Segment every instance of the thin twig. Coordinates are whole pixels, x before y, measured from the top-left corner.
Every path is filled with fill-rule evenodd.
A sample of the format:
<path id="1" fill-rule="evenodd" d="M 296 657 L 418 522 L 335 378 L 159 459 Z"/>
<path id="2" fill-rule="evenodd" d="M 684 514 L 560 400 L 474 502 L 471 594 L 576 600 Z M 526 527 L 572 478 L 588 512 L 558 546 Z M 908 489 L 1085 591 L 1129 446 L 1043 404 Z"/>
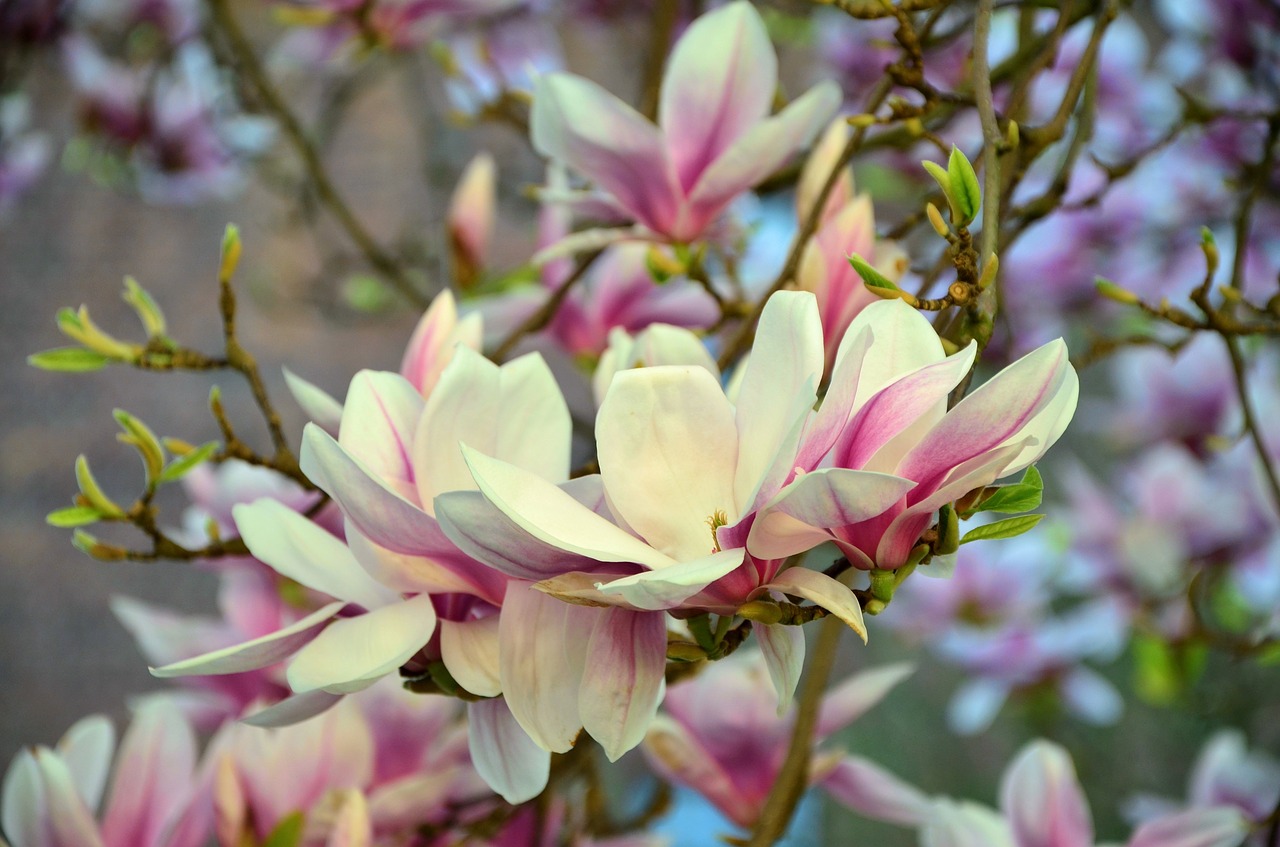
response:
<path id="1" fill-rule="evenodd" d="M 274 86 L 247 37 L 232 13 L 228 0 L 207 0 L 213 21 L 224 34 L 237 60 L 267 109 L 279 123 L 298 155 L 319 197 L 368 261 L 399 293 L 416 306 L 425 307 L 429 301 L 417 288 L 396 259 L 382 248 L 364 226 L 338 191 L 328 174 L 314 145 L 297 117 Z"/>
<path id="2" fill-rule="evenodd" d="M 553 318 L 570 291 L 584 276 L 587 271 L 603 251 L 596 250 L 583 256 L 572 272 L 552 293 L 539 309 L 532 314 L 509 334 L 492 353 L 491 358 L 497 362 L 503 361 L 512 351 L 522 338 L 545 327 Z"/>

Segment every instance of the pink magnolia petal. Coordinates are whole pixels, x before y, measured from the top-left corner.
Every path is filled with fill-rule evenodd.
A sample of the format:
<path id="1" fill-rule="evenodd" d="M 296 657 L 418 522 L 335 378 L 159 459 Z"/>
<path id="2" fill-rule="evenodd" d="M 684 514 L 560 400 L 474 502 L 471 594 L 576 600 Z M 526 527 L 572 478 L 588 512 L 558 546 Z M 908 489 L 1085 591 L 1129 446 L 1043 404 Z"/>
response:
<path id="1" fill-rule="evenodd" d="M 663 568 L 673 563 L 671 559 L 603 518 L 577 500 L 570 494 L 535 474 L 464 447 L 463 453 L 481 492 L 523 531 L 543 543 L 577 555 L 603 562 L 633 562 L 653 568 Z"/>
<path id="2" fill-rule="evenodd" d="M 195 734 L 176 704 L 165 699 L 152 699 L 139 709 L 122 741 L 118 756 L 112 790 L 107 802 L 101 830 L 105 847 L 158 847 L 182 807 L 186 791 L 194 779 L 197 752 Z"/>
<path id="3" fill-rule="evenodd" d="M 802 673 L 805 655 L 805 638 L 800 626 L 762 626 L 757 624 L 752 626 L 778 699 L 777 713 L 780 717 L 791 707 L 796 687 Z"/>
<path id="4" fill-rule="evenodd" d="M 917 486 L 913 481 L 886 474 L 840 468 L 828 468 L 805 474 L 786 487 L 762 510 L 751 529 L 747 545 L 752 554 L 767 559 L 783 558 L 809 549 L 827 538 L 803 529 L 828 530 L 865 521 L 885 513 Z"/>
<path id="5" fill-rule="evenodd" d="M 1093 847 L 1093 826 L 1089 808 L 1078 781 L 1070 755 L 1058 745 L 1042 740 L 1026 745 L 1003 775 L 1001 787 L 1001 807 L 1008 819 L 1018 847 Z"/>
<path id="6" fill-rule="evenodd" d="M 878 703 L 894 688 L 914 672 L 915 666 L 909 663 L 895 663 L 856 673 L 825 694 L 820 708 L 815 737 L 822 739 L 846 727 Z"/>
<path id="7" fill-rule="evenodd" d="M 676 237 L 691 238 L 698 234 L 737 196 L 752 187 L 782 166 L 791 155 L 810 141 L 838 110 L 841 99 L 840 88 L 828 80 L 813 87 L 777 115 L 758 123 L 738 139 L 704 170 L 688 195 L 687 217 L 682 221 L 682 230 Z"/>
<path id="8" fill-rule="evenodd" d="M 530 119 L 531 136 L 535 148 L 544 155 L 568 163 L 610 194 L 640 221 L 656 231 L 665 232 L 674 220 L 678 195 L 674 173 L 658 129 L 632 108 L 591 81 L 567 73 L 553 73 L 538 77 Z"/>
<path id="9" fill-rule="evenodd" d="M 327 605 L 290 625 L 270 634 L 242 643 L 149 670 L 153 676 L 164 678 L 192 675 L 211 675 L 236 673 L 268 666 L 291 656 L 314 638 L 347 603 L 337 602 Z"/>
<path id="10" fill-rule="evenodd" d="M 865 644 L 867 637 L 865 624 L 860 604 L 850 588 L 824 574 L 802 567 L 792 567 L 780 573 L 769 583 L 761 587 L 761 591 L 776 591 L 801 597 L 825 609 L 837 617 L 857 633 Z"/>
<path id="11" fill-rule="evenodd" d="M 103 715 L 94 715 L 82 719 L 72 726 L 59 741 L 57 751 L 67 766 L 78 792 L 91 812 L 98 808 L 106 782 L 111 770 L 112 756 L 115 746 L 115 731 L 110 721 Z"/>
<path id="12" fill-rule="evenodd" d="M 412 554 L 435 548 L 439 542 L 439 528 L 433 517 L 411 502 L 326 433 L 309 423 L 305 430 L 300 460 L 303 472 L 338 503 L 344 513 L 375 543 L 397 552 Z"/>
<path id="13" fill-rule="evenodd" d="M 465 621 L 439 621 L 442 659 L 455 680 L 465 689 L 473 694 L 485 697 L 494 697 L 501 694 L 499 647 L 499 616 L 493 615 L 482 619 Z"/>
<path id="14" fill-rule="evenodd" d="M 477 771 L 489 786 L 509 803 L 518 804 L 532 799 L 544 790 L 549 776 L 550 754 L 536 744 L 514 719 L 505 701 L 499 698 L 468 703 L 467 721 L 472 761 Z"/>
<path id="15" fill-rule="evenodd" d="M 693 789 L 711 802 L 737 825 L 749 829 L 760 812 L 759 804 L 752 798 L 744 796 L 735 786 L 732 778 L 717 762 L 715 757 L 682 725 L 661 713 L 650 726 L 643 743 L 643 749 L 650 764 L 660 776 L 670 781 Z"/>
<path id="16" fill-rule="evenodd" d="M 692 559 L 708 554 L 715 545 L 707 522 L 719 511 L 735 519 L 739 510 L 732 490 L 738 453 L 738 438 L 732 407 L 716 379 L 701 367 L 667 366 L 621 371 L 614 377 L 597 416 L 596 431 L 601 475 L 613 512 L 654 548 L 676 559 Z"/>
<path id="17" fill-rule="evenodd" d="M 480 153 L 469 162 L 459 179 L 449 203 L 447 219 L 449 234 L 456 257 L 473 273 L 485 267 L 494 223 L 494 211 L 496 188 L 496 163 L 489 153 Z"/>
<path id="18" fill-rule="evenodd" d="M 286 674 L 290 686 L 297 694 L 319 689 L 335 693 L 347 693 L 367 686 L 368 682 L 393 671 L 409 659 L 429 641 L 435 629 L 436 615 L 430 595 L 420 595 L 357 616 L 337 620 L 301 649 L 290 663 Z"/>
<path id="19" fill-rule="evenodd" d="M 790 469 L 792 456 L 779 457 L 779 452 L 799 421 L 808 415 L 816 402 L 818 383 L 822 376 L 824 356 L 821 324 L 815 298 L 806 292 L 779 291 L 770 297 L 762 313 L 752 350 L 736 399 L 735 419 L 738 435 L 737 467 L 734 482 L 734 496 L 742 514 L 754 503 L 761 483 L 775 460 L 781 459 Z"/>
<path id="20" fill-rule="evenodd" d="M 751 4 L 740 0 L 698 17 L 688 28 L 672 50 L 663 81 L 659 107 L 659 124 L 663 129 L 670 154 L 683 189 L 691 189 L 703 171 L 740 137 L 768 115 L 777 83 L 777 59 L 762 19 Z"/>
<path id="21" fill-rule="evenodd" d="M 414 429 L 422 412 L 423 400 L 417 389 L 399 374 L 365 370 L 353 376 L 345 402 L 337 442 L 379 477 L 391 481 L 409 483 L 414 479 L 410 455 Z"/>
<path id="22" fill-rule="evenodd" d="M 1220 806 L 1209 808 L 1188 810 L 1149 822 L 1140 827 L 1129 841 L 1126 847 L 1237 847 L 1249 832 L 1249 823 L 1238 807 Z"/>
<path id="23" fill-rule="evenodd" d="M 677 563 L 660 569 L 618 578 L 596 586 L 603 594 L 624 598 L 634 609 L 657 610 L 674 608 L 718 579 L 725 576 L 741 566 L 747 552 L 742 547 L 713 553 L 700 559 Z"/>
<path id="24" fill-rule="evenodd" d="M 636 612 L 616 607 L 599 611 L 588 643 L 579 701 L 579 709 L 584 729 L 600 743 L 610 761 L 615 761 L 641 742 L 656 713 L 665 687 L 664 677 L 667 644 L 665 614 L 649 612 Z"/>
<path id="25" fill-rule="evenodd" d="M 567 604 L 536 590 L 528 583 L 514 582 L 509 585 L 500 617 L 500 674 L 505 700 L 512 714 L 537 745 L 552 752 L 564 752 L 571 748 L 582 725 L 579 715 L 579 692 L 588 641 L 599 610 Z"/>
<path id="26" fill-rule="evenodd" d="M 948 395 L 971 370 L 977 351 L 976 342 L 972 342 L 962 351 L 941 361 L 923 367 L 901 378 L 870 397 L 845 428 L 836 444 L 833 461 L 840 468 L 865 468 L 876 453 L 900 435 L 918 430 L 917 424 L 923 419 L 925 426 L 932 426 L 945 414 Z M 899 457 L 907 451 L 903 450 L 889 461 L 878 464 L 889 473 L 895 469 Z M 913 447 L 919 437 L 908 443 Z"/>
<path id="27" fill-rule="evenodd" d="M 343 408 L 342 404 L 329 394 L 310 382 L 291 372 L 287 367 L 283 371 L 287 387 L 300 407 L 310 420 L 334 437 L 338 436 Z"/>
<path id="28" fill-rule="evenodd" d="M 402 358 L 399 373 L 426 398 L 430 395 L 442 372 L 452 358 L 455 345 L 461 344 L 471 349 L 479 349 L 481 334 L 479 315 L 472 315 L 460 322 L 458 318 L 456 302 L 452 292 L 446 289 L 435 297 L 415 328 Z"/>
<path id="29" fill-rule="evenodd" d="M 275 500 L 262 499 L 250 504 L 238 504 L 233 511 L 237 529 L 253 555 L 284 576 L 331 597 L 372 609 L 396 600 L 395 593 L 372 579 L 357 561 L 345 543 L 304 516 Z"/>
<path id="30" fill-rule="evenodd" d="M 851 412 L 856 413 L 871 396 L 907 374 L 944 359 L 945 354 L 938 336 L 927 318 L 904 302 L 896 299 L 879 301 L 868 306 L 857 315 L 848 328 L 837 355 L 836 374 L 860 373 L 856 394 L 851 404 Z M 869 328 L 876 341 L 865 348 L 855 347 L 853 342 L 864 328 Z M 845 362 L 847 356 L 854 357 Z"/>
<path id="31" fill-rule="evenodd" d="M 1074 411 L 1078 394 L 1078 379 L 1069 362 L 1065 344 L 1059 339 L 1041 347 L 1010 365 L 959 403 L 902 462 L 900 474 L 923 481 L 937 479 L 953 467 L 1001 446 L 1013 439 L 1035 438 L 1014 459 L 1006 472 L 1013 472 L 1043 454 L 1062 432 Z"/>
<path id="32" fill-rule="evenodd" d="M 927 795 L 869 760 L 855 756 L 846 756 L 821 782 L 822 787 L 840 804 L 867 818 L 917 828 L 927 819 L 933 804 Z"/>

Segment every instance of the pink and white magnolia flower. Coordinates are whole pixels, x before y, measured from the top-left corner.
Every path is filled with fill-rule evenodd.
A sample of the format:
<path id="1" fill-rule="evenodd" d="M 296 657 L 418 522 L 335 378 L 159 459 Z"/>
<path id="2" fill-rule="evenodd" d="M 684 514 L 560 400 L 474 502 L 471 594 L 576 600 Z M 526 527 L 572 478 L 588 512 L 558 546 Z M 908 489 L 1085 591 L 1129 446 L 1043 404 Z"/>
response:
<path id="1" fill-rule="evenodd" d="M 21 751 L 11 763 L 0 791 L 0 819 L 10 847 L 200 847 L 206 843 L 213 825 L 213 805 L 200 788 L 195 734 L 175 704 L 163 698 L 149 698 L 139 707 L 112 764 L 115 733 L 109 721 L 101 715 L 82 719 L 67 732 L 55 749 L 39 746 Z M 100 819 L 94 819 L 109 780 L 111 784 Z"/>
<path id="2" fill-rule="evenodd" d="M 973 803 L 937 800 L 922 829 L 920 843 L 925 847 L 1095 847 L 1091 813 L 1068 752 L 1054 743 L 1041 740 L 1026 745 L 1006 770 L 1002 779 L 1000 812 Z M 1141 826 L 1126 843 L 1126 847 L 1237 847 L 1248 831 L 1247 822 L 1237 808 L 1217 806 L 1162 817 Z"/>
<path id="3" fill-rule="evenodd" d="M 647 731 L 643 748 L 652 766 L 663 778 L 698 791 L 737 826 L 748 830 L 755 824 L 789 749 L 794 712 L 780 713 L 768 689 L 766 662 L 761 654 L 743 652 L 712 664 L 688 682 L 673 687 L 667 694 L 662 711 Z M 829 747 L 815 750 L 809 774 L 809 784 L 823 786 L 837 801 L 868 817 L 914 826 L 924 820 L 930 802 L 926 796 L 866 759 Z M 913 671 L 909 665 L 895 664 L 856 673 L 829 691 L 822 700 L 814 741 L 815 748 L 867 712 Z"/>
<path id="4" fill-rule="evenodd" d="M 477 283 L 486 267 L 495 218 L 496 184 L 496 163 L 489 153 L 480 153 L 469 162 L 459 179 L 450 201 L 447 218 L 447 226 L 453 277 L 458 288 L 464 291 Z"/>
<path id="5" fill-rule="evenodd" d="M 531 117 L 532 141 L 538 152 L 565 163 L 587 177 L 618 208 L 642 226 L 648 237 L 688 242 L 699 238 L 732 200 L 778 169 L 795 151 L 807 144 L 840 107 L 839 89 L 829 81 L 815 86 L 776 116 L 768 117 L 778 80 L 776 56 L 762 19 L 749 2 L 737 0 L 695 19 L 673 48 L 662 84 L 657 126 L 595 83 L 568 73 L 547 74 L 538 80 Z"/>
<path id="6" fill-rule="evenodd" d="M 885 301 L 865 307 L 849 326 L 837 355 L 829 390 L 818 412 L 808 422 L 790 471 L 776 501 L 764 505 L 746 543 L 753 556 L 783 558 L 832 540 L 857 568 L 900 568 L 940 507 L 1037 461 L 1066 429 L 1078 399 L 1078 381 L 1061 340 L 1048 343 L 1009 366 L 948 411 L 946 398 L 974 366 L 975 343 L 948 358 L 934 329 L 920 313 L 899 300 Z M 901 498 L 891 507 L 863 518 L 850 512 L 846 504 L 863 502 L 867 478 L 894 478 L 902 484 Z"/>
<path id="7" fill-rule="evenodd" d="M 603 488 L 594 502 L 581 500 L 544 478 L 467 446 L 463 452 L 479 492 L 448 492 L 436 500 L 436 511 L 447 534 L 466 552 L 515 580 L 507 589 L 500 625 L 501 686 L 514 715 L 536 742 L 553 751 L 567 750 L 582 725 L 616 758 L 639 742 L 660 698 L 666 648 L 666 609 L 733 613 L 741 604 L 770 590 L 802 596 L 829 609 L 866 638 L 859 604 L 849 588 L 818 572 L 748 557 L 742 541 L 759 504 L 772 500 L 793 465 L 800 434 L 815 401 L 823 357 L 816 303 L 810 293 L 780 292 L 770 300 L 762 316 L 754 349 L 731 403 L 714 374 L 699 366 L 648 367 L 615 374 L 595 421 L 600 474 L 575 481 Z M 759 627 L 784 701 L 794 688 L 804 643 L 793 627 Z M 867 519 L 893 506 L 913 484 L 882 474 L 866 474 L 847 513 Z"/>

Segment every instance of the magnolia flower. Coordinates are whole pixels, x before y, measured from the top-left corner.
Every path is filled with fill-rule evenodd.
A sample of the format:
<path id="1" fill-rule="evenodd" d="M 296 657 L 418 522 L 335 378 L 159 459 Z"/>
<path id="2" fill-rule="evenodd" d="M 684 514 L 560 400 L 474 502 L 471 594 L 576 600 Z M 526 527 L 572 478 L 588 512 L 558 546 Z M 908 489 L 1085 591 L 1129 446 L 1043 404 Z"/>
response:
<path id="1" fill-rule="evenodd" d="M 566 163 L 591 180 L 618 207 L 652 236 L 685 242 L 697 239 L 735 197 L 755 185 L 782 165 L 792 153 L 809 142 L 840 106 L 839 90 L 829 82 L 814 87 L 776 116 L 768 117 L 777 84 L 777 60 L 762 19 L 750 3 L 739 0 L 708 13 L 693 22 L 673 48 L 662 84 L 657 126 L 593 82 L 567 73 L 547 74 L 538 80 L 531 117 L 532 144 L 544 155 Z"/>
<path id="2" fill-rule="evenodd" d="M 921 847 L 1092 847 L 1095 843 L 1090 809 L 1080 787 L 1069 753 L 1054 743 L 1041 740 L 1026 745 L 1005 772 L 1001 784 L 1001 812 L 968 802 L 937 800 L 921 831 Z M 1224 805 L 1162 817 L 1141 826 L 1127 842 L 1127 847 L 1236 847 L 1247 832 L 1247 823 L 1238 810 Z"/>
<path id="3" fill-rule="evenodd" d="M 766 664 L 761 654 L 744 652 L 714 663 L 688 682 L 672 687 L 664 702 L 663 710 L 647 731 L 643 748 L 652 766 L 664 778 L 699 792 L 736 825 L 748 830 L 755 824 L 790 747 L 793 713 L 780 713 L 768 689 Z M 836 748 L 815 749 L 808 783 L 823 786 L 837 800 L 867 817 L 915 825 L 923 821 L 929 802 L 924 795 L 862 757 L 847 755 Z M 822 700 L 813 745 L 820 745 L 875 705 L 913 670 L 899 663 L 854 674 L 827 693 Z"/>
<path id="4" fill-rule="evenodd" d="M 815 300 L 807 293 L 782 292 L 771 298 L 762 316 L 753 352 L 736 386 L 736 406 L 704 366 L 652 367 L 617 372 L 610 384 L 595 423 L 600 474 L 575 482 L 601 487 L 595 501 L 585 501 L 533 473 L 469 447 L 462 451 L 479 492 L 449 492 L 436 499 L 436 512 L 446 533 L 462 550 L 519 582 L 508 585 L 499 626 L 502 689 L 515 716 L 536 742 L 553 751 L 567 750 L 582 725 L 616 758 L 639 741 L 660 699 L 666 648 L 665 609 L 680 609 L 732 614 L 742 603 L 771 591 L 802 596 L 834 612 L 865 637 L 860 606 L 847 586 L 805 567 L 781 570 L 782 561 L 749 558 L 743 544 L 756 508 L 773 498 L 792 467 L 802 427 L 811 413 L 822 368 L 822 346 Z M 791 695 L 803 655 L 803 640 L 793 627 L 759 627 L 783 702 Z M 860 520 L 890 509 L 913 484 L 882 474 L 866 474 L 846 513 Z"/>
<path id="5" fill-rule="evenodd" d="M 153 697 L 140 705 L 112 763 L 115 736 L 111 724 L 103 715 L 82 719 L 67 732 L 54 750 L 41 745 L 18 753 L 4 778 L 0 816 L 10 847 L 202 847 L 211 832 L 213 809 L 199 784 L 196 772 L 196 743 L 194 733 L 174 703 Z M 100 820 L 94 818 L 109 780 L 111 785 Z"/>
<path id="6" fill-rule="evenodd" d="M 1075 410 L 1079 385 L 1062 340 L 1051 342 L 1013 363 L 948 411 L 947 396 L 971 370 L 976 352 L 975 344 L 948 358 L 927 319 L 899 300 L 868 305 L 852 322 L 839 348 L 828 393 L 819 411 L 809 421 L 777 501 L 763 505 L 746 543 L 753 556 L 783 558 L 832 540 L 856 567 L 893 569 L 902 566 L 939 508 L 967 493 L 1035 463 L 1061 435 Z M 868 480 L 896 480 L 901 487 L 893 507 L 862 516 Z"/>

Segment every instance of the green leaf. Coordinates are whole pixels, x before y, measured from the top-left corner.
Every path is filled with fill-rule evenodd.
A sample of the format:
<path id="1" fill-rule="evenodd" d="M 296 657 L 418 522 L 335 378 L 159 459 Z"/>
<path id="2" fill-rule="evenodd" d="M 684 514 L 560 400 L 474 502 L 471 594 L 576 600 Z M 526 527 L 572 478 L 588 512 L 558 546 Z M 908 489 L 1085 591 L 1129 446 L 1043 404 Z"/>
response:
<path id="1" fill-rule="evenodd" d="M 81 494 L 88 500 L 91 505 L 103 514 L 112 517 L 124 517 L 125 513 L 122 508 L 111 500 L 102 489 L 91 472 L 86 456 L 81 453 L 75 463 L 75 473 Z"/>
<path id="2" fill-rule="evenodd" d="M 847 257 L 849 262 L 867 286 L 895 291 L 900 291 L 899 287 L 885 277 L 860 256 L 856 254 L 852 254 Z"/>
<path id="3" fill-rule="evenodd" d="M 1013 514 L 1031 511 L 1039 507 L 1043 498 L 1043 478 L 1033 465 L 1028 468 L 1023 478 L 1019 483 L 1000 487 L 978 505 L 974 512 L 991 512 Z"/>
<path id="4" fill-rule="evenodd" d="M 176 459 L 164 468 L 157 478 L 157 483 L 166 483 L 179 480 L 198 465 L 209 459 L 218 449 L 219 443 L 215 441 L 204 444 L 183 456 Z"/>
<path id="5" fill-rule="evenodd" d="M 152 338 L 162 336 L 166 333 L 166 321 L 162 311 L 152 296 L 132 277 L 126 276 L 124 280 L 125 291 L 122 296 L 126 303 L 132 306 L 139 317 L 148 336 Z"/>
<path id="6" fill-rule="evenodd" d="M 952 197 L 951 179 L 948 171 L 936 163 L 928 160 L 924 160 L 920 163 L 935 180 L 950 204 L 954 207 L 954 201 Z"/>
<path id="7" fill-rule="evenodd" d="M 1272 642 L 1261 647 L 1259 651 L 1256 655 L 1256 661 L 1261 665 L 1267 666 L 1271 665 L 1280 664 L 1280 642 Z"/>
<path id="8" fill-rule="evenodd" d="M 305 826 L 305 814 L 301 811 L 295 811 L 281 820 L 262 843 L 261 847 L 297 847 L 301 842 Z"/>
<path id="9" fill-rule="evenodd" d="M 981 205 L 981 188 L 973 167 L 965 155 L 954 145 L 949 158 L 947 171 L 951 188 L 950 198 L 961 219 L 952 223 L 958 226 L 965 225 L 973 220 Z"/>
<path id="10" fill-rule="evenodd" d="M 44 351 L 31 355 L 26 359 L 29 365 L 43 370 L 65 372 L 89 372 L 101 369 L 111 360 L 100 353 L 80 347 L 65 347 Z"/>
<path id="11" fill-rule="evenodd" d="M 148 484 L 155 484 L 163 471 L 165 460 L 164 452 L 159 440 L 147 426 L 124 410 L 117 409 L 112 413 L 124 432 L 116 437 L 123 442 L 133 444 L 138 450 L 142 458 L 147 474 Z"/>
<path id="12" fill-rule="evenodd" d="M 960 541 L 961 545 L 974 541 L 1010 538 L 1023 534 L 1037 525 L 1044 518 L 1043 513 L 1006 519 L 977 527 L 965 534 Z"/>
<path id="13" fill-rule="evenodd" d="M 104 517 L 103 513 L 97 509 L 89 506 L 72 506 L 49 513 L 46 517 L 46 522 L 54 527 L 69 528 L 83 526 L 98 522 Z"/>

